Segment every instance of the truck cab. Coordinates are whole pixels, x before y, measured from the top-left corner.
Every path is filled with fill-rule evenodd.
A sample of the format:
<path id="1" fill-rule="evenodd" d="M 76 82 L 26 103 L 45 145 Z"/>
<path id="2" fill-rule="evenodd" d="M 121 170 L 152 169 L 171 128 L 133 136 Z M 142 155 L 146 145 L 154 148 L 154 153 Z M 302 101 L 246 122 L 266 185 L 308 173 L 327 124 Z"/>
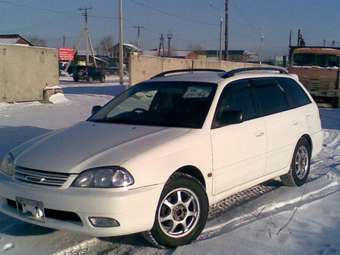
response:
<path id="1" fill-rule="evenodd" d="M 289 72 L 298 75 L 299 79 L 316 101 L 330 104 L 334 107 L 339 107 L 339 77 L 340 49 L 323 47 L 291 47 L 290 56 Z"/>

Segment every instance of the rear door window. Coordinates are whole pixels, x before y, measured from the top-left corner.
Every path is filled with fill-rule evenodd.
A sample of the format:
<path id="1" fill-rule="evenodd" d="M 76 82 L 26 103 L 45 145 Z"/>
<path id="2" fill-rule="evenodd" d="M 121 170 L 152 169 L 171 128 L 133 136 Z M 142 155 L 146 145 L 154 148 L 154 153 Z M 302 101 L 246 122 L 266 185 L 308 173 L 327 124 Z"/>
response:
<path id="1" fill-rule="evenodd" d="M 286 78 L 276 78 L 276 79 L 282 88 L 283 88 L 287 95 L 289 99 L 291 106 L 291 108 L 295 108 L 303 106 L 311 103 L 311 101 L 305 92 L 300 86 L 297 82 L 292 79 Z"/>
<path id="2" fill-rule="evenodd" d="M 285 111 L 289 109 L 289 105 L 288 100 L 285 93 L 283 89 L 274 79 L 270 78 L 262 78 L 260 79 L 252 79 L 252 84 L 253 84 L 256 97 L 260 104 L 263 115 L 268 115 L 277 113 Z"/>

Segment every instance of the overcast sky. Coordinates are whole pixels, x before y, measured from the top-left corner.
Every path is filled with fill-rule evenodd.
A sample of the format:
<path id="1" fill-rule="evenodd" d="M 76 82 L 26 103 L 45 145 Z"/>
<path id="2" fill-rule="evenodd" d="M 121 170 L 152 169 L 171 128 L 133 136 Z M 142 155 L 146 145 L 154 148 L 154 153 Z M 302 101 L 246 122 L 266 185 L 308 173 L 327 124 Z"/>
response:
<path id="1" fill-rule="evenodd" d="M 261 33 L 264 37 L 263 46 L 265 55 L 270 56 L 286 54 L 288 45 L 289 29 L 293 29 L 295 42 L 298 27 L 302 29 L 307 44 L 322 44 L 323 40 L 340 42 L 340 0 L 230 0 L 230 49 L 245 49 L 256 51 L 260 49 Z M 219 40 L 219 22 L 224 10 L 224 0 L 124 0 L 125 32 L 126 42 L 136 42 L 137 32 L 134 25 L 142 25 L 146 28 L 142 30 L 142 42 L 145 49 L 158 47 L 160 34 L 171 32 L 174 37 L 173 42 L 176 49 L 187 49 L 190 45 L 200 46 L 206 49 L 217 49 Z M 62 42 L 62 34 L 67 37 L 67 46 L 73 46 L 78 35 L 83 21 L 77 9 L 81 7 L 92 7 L 89 19 L 92 37 L 95 44 L 104 36 L 111 35 L 117 40 L 118 36 L 117 31 L 117 0 L 0 0 L 0 33 L 20 33 L 26 35 L 35 35 L 47 40 L 49 45 L 55 47 L 60 47 Z"/>

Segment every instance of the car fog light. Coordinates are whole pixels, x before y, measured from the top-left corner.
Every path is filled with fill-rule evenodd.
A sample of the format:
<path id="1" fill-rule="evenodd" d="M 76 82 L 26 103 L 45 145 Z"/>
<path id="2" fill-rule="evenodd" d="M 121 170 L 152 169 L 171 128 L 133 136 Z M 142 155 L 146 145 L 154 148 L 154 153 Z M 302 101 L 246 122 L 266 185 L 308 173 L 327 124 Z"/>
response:
<path id="1" fill-rule="evenodd" d="M 94 227 L 99 227 L 103 228 L 112 227 L 116 227 L 120 226 L 119 222 L 116 220 L 111 218 L 99 217 L 89 217 L 89 220 Z"/>

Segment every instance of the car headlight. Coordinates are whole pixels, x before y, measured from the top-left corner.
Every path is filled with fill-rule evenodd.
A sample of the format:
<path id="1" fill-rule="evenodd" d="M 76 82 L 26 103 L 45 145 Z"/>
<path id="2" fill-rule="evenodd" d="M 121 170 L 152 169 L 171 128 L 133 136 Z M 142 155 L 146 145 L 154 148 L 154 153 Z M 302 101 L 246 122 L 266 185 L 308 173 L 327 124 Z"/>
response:
<path id="1" fill-rule="evenodd" d="M 12 176 L 14 173 L 15 168 L 14 161 L 14 156 L 10 153 L 8 153 L 4 158 L 0 167 L 0 171 L 7 175 Z"/>
<path id="2" fill-rule="evenodd" d="M 88 188 L 117 188 L 131 186 L 134 182 L 132 175 L 128 171 L 123 168 L 119 167 L 104 167 L 102 168 L 98 168 L 87 170 L 81 173 L 75 180 L 72 185 L 73 187 Z"/>

